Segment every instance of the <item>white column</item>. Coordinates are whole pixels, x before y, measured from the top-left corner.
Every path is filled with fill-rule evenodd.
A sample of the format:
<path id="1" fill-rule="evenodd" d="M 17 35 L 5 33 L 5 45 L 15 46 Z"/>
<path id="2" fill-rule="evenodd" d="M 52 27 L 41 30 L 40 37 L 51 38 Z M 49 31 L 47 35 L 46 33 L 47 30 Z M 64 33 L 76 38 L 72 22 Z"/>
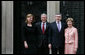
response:
<path id="1" fill-rule="evenodd" d="M 6 23 L 5 16 L 6 12 L 5 14 L 6 10 L 7 9 L 3 9 L 6 8 L 6 5 L 3 1 L 2 3 L 2 48 L 1 46 L 2 50 L 2 53 L 5 54 L 6 52 L 6 37 L 5 39 L 6 33 L 5 34 L 6 31 Z"/>
<path id="2" fill-rule="evenodd" d="M 13 54 L 13 1 L 2 1 L 2 54 Z"/>
<path id="3" fill-rule="evenodd" d="M 47 1 L 47 17 L 48 17 L 47 21 L 51 22 L 55 21 L 55 16 L 54 18 L 55 14 L 60 13 L 60 1 Z"/>

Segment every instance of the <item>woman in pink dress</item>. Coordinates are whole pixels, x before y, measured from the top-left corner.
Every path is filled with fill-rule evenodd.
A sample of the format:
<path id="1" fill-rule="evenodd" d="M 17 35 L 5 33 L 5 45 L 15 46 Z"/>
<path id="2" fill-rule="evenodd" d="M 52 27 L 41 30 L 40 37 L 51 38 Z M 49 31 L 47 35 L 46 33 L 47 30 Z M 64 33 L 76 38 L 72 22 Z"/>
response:
<path id="1" fill-rule="evenodd" d="M 77 27 L 76 29 L 73 25 L 73 18 L 68 18 L 66 21 L 68 26 L 65 30 L 65 54 L 76 54 L 78 46 L 78 34 Z"/>

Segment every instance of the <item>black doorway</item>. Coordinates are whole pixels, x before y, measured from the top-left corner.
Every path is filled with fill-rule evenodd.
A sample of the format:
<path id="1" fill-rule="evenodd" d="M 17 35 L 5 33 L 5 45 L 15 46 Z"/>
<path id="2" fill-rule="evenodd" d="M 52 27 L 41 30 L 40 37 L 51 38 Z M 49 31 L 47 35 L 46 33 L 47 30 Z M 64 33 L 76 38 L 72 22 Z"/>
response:
<path id="1" fill-rule="evenodd" d="M 23 26 L 25 20 L 25 16 L 29 13 L 32 13 L 34 15 L 35 21 L 36 22 L 40 21 L 40 15 L 43 13 L 47 13 L 47 2 L 45 1 L 20 1 L 22 2 L 16 1 L 18 2 L 14 2 L 14 54 L 22 54 L 23 52 L 23 50 L 24 46 L 23 48 L 22 36 L 21 38 L 22 34 L 21 36 L 22 31 L 20 30 L 22 30 L 22 26 Z"/>

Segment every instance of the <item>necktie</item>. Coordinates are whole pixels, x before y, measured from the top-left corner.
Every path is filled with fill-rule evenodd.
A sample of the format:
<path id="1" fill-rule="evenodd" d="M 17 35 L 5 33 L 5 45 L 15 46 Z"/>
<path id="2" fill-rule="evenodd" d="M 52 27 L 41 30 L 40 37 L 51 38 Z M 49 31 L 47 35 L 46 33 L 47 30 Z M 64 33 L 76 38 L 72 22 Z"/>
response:
<path id="1" fill-rule="evenodd" d="M 60 33 L 60 25 L 58 21 L 58 29 Z"/>
<path id="2" fill-rule="evenodd" d="M 44 26 L 44 22 L 42 27 L 43 35 L 45 30 Z"/>

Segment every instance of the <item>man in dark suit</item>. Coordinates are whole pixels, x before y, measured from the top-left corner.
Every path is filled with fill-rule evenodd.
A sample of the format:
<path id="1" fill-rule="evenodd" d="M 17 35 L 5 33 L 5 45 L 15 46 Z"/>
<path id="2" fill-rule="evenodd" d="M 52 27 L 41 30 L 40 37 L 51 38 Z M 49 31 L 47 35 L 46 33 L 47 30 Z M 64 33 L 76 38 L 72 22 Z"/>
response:
<path id="1" fill-rule="evenodd" d="M 47 15 L 45 14 L 41 14 L 41 22 L 36 23 L 36 31 L 38 39 L 37 37 L 38 42 L 37 40 L 38 45 L 37 43 L 38 49 L 38 53 L 41 54 L 48 54 L 49 53 L 48 48 L 48 43 L 49 39 L 48 41 L 49 35 L 49 23 L 47 21 Z"/>
<path id="2" fill-rule="evenodd" d="M 64 54 L 64 43 L 65 39 L 64 38 L 64 33 L 65 25 L 62 21 L 61 23 L 61 14 L 57 14 L 56 16 L 55 14 L 56 21 L 50 24 L 50 35 L 51 33 L 50 38 L 50 42 L 48 46 L 50 47 L 48 48 L 52 48 L 52 54 L 59 54 L 57 53 L 62 54 Z"/>

